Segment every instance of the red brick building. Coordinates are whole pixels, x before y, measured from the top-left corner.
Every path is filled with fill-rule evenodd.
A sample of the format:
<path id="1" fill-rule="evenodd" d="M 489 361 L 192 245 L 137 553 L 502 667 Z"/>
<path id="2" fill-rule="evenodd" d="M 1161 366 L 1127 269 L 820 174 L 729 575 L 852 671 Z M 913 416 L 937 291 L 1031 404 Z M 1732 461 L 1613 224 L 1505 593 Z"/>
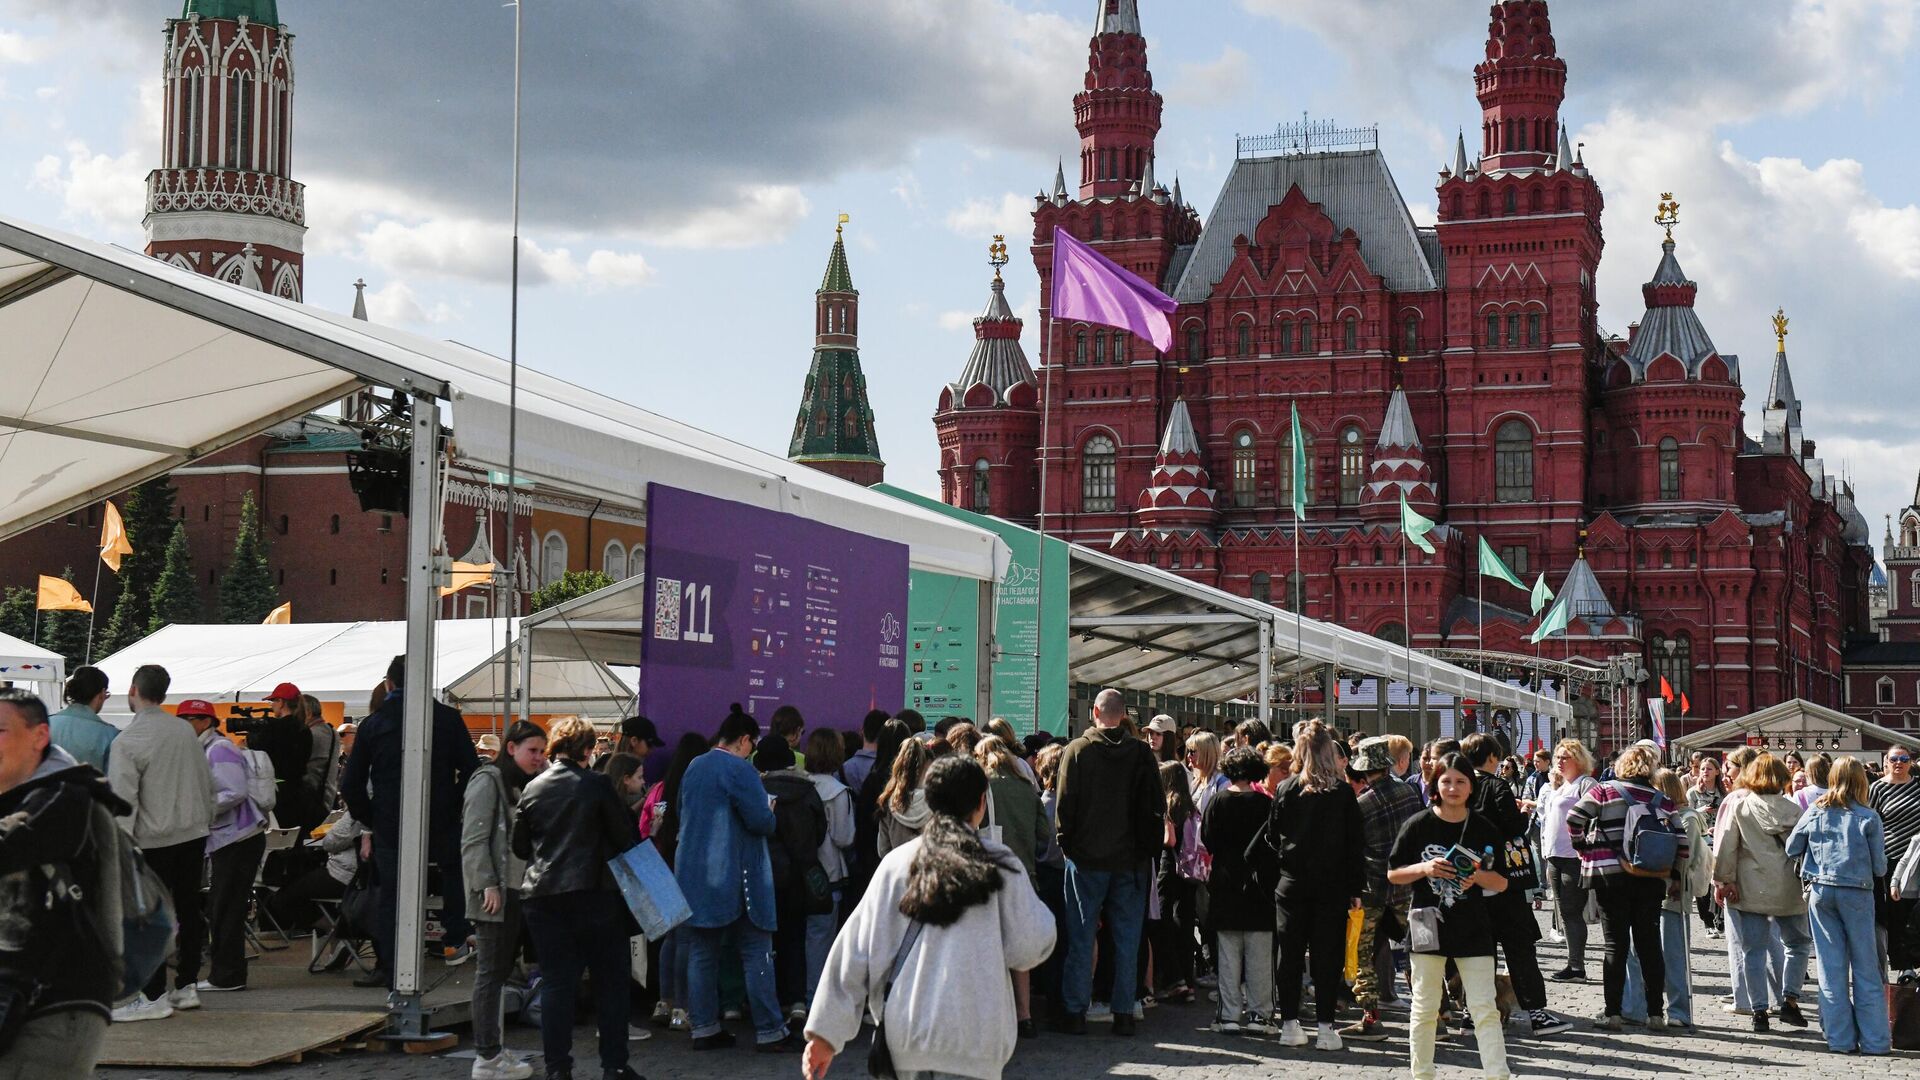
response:
<path id="1" fill-rule="evenodd" d="M 1572 594 L 1573 627 L 1546 654 L 1603 657 L 1633 652 L 1690 699 L 1694 722 L 1730 717 L 1795 696 L 1839 706 L 1843 642 L 1867 626 L 1868 530 L 1845 485 L 1826 472 L 1801 428 L 1781 329 L 1759 440 L 1744 432 L 1742 366 L 1708 335 L 1675 241 L 1634 225 L 1630 250 L 1652 267 L 1641 313 L 1624 339 L 1602 332 L 1595 287 L 1604 247 L 1602 188 L 1561 125 L 1566 79 L 1543 0 L 1505 0 L 1492 6 L 1486 61 L 1473 72 L 1483 139 L 1471 158 L 1464 137 L 1436 182 L 1437 227 L 1416 224 L 1371 130 L 1304 124 L 1245 140 L 1207 220 L 1154 176 L 1161 113 L 1135 0 L 1107 0 L 1094 29 L 1085 88 L 1073 101 L 1081 142 L 1078 186 L 1070 192 L 1063 169 L 1036 202 L 1033 256 L 1042 280 L 1043 369 L 998 360 L 1011 312 L 990 306 L 964 375 L 942 391 L 936 415 L 944 497 L 1229 589 L 1416 646 L 1531 652 L 1528 594 L 1494 579 L 1479 604 L 1476 547 L 1483 537 L 1520 576 Z M 1046 318 L 1056 225 L 1159 286 L 1179 302 L 1169 356 L 1122 332 Z M 1401 495 L 1440 523 L 1435 553 L 1401 567 Z M 1294 476 L 1290 416 L 1300 412 L 1307 469 Z M 1309 507 L 1296 563 L 1292 497 L 1299 483 Z"/>
<path id="2" fill-rule="evenodd" d="M 1874 634 L 1853 641 L 1846 654 L 1846 713 L 1895 730 L 1920 730 L 1920 486 L 1917 486 L 1913 504 L 1899 512 L 1897 523 L 1890 518 L 1883 543 L 1884 575 L 1876 575 L 1887 608 L 1875 622 Z"/>

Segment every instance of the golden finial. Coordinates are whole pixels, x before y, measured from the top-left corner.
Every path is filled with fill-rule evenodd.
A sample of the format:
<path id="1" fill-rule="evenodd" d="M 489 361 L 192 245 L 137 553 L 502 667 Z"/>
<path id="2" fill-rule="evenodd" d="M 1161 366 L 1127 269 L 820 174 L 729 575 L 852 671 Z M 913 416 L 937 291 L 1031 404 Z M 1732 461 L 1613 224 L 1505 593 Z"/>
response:
<path id="1" fill-rule="evenodd" d="M 1666 241 L 1670 244 L 1673 240 L 1673 228 L 1680 223 L 1678 212 L 1681 205 L 1675 200 L 1672 192 L 1661 194 L 1661 199 L 1655 219 L 1656 224 L 1665 228 L 1666 232 Z"/>
<path id="2" fill-rule="evenodd" d="M 1786 339 L 1789 334 L 1789 319 L 1784 312 L 1784 308 L 1780 308 L 1772 318 L 1773 325 L 1777 338 L 1779 352 L 1784 353 Z"/>
<path id="3" fill-rule="evenodd" d="M 990 265 L 994 267 L 996 283 L 1001 280 L 1001 269 L 1010 262 L 1007 245 L 1003 234 L 996 234 L 989 248 L 990 256 Z"/>
<path id="4" fill-rule="evenodd" d="M 836 239 L 842 238 L 845 225 L 850 222 L 850 215 L 845 213 L 839 213 L 836 229 Z"/>

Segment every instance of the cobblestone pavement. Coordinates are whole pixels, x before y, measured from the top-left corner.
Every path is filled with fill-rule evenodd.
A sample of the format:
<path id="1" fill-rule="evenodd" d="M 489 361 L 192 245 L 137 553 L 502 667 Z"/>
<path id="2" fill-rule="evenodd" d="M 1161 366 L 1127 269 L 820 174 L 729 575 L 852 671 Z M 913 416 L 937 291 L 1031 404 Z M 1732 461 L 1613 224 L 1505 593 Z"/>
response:
<path id="1" fill-rule="evenodd" d="M 1722 943 L 1704 938 L 1696 924 L 1693 958 L 1696 1034 L 1658 1036 L 1633 1028 L 1616 1035 L 1595 1031 L 1590 1022 L 1601 1010 L 1601 986 L 1550 984 L 1550 1006 L 1580 1022 L 1575 1031 L 1542 1040 L 1509 1034 L 1508 1050 L 1514 1078 L 1605 1078 L 1684 1077 L 1753 1080 L 1755 1074 L 1797 1080 L 1920 1078 L 1920 1053 L 1874 1059 L 1830 1054 L 1815 1025 L 1801 1032 L 1779 1027 L 1766 1037 L 1749 1032 L 1746 1018 L 1723 1012 L 1720 997 L 1728 992 L 1727 959 Z M 1383 1014 L 1394 1040 L 1378 1044 L 1353 1044 L 1338 1054 L 1282 1049 L 1272 1040 L 1213 1035 L 1208 1029 L 1212 1011 L 1204 1004 L 1154 1008 L 1133 1039 L 1118 1038 L 1098 1025 L 1084 1039 L 1049 1034 L 1023 1044 L 1004 1074 L 1008 1080 L 1074 1080 L 1095 1077 L 1197 1080 L 1337 1080 L 1407 1076 L 1404 1009 Z M 452 1080 L 468 1076 L 472 1051 L 429 1057 L 360 1053 L 240 1074 L 128 1069 L 100 1070 L 104 1080 L 169 1080 L 190 1076 L 244 1076 L 249 1080 Z M 794 1080 L 800 1075 L 797 1057 L 769 1058 L 741 1049 L 707 1054 L 692 1054 L 684 1036 L 657 1032 L 651 1040 L 633 1044 L 633 1067 L 651 1080 L 703 1080 L 724 1074 L 730 1080 Z M 1478 1062 L 1469 1036 L 1439 1054 L 1440 1077 L 1478 1077 Z M 597 1078 L 594 1034 L 584 1027 L 575 1038 L 576 1067 L 582 1080 Z M 857 1047 L 834 1065 L 832 1076 L 849 1080 L 865 1076 L 864 1050 Z M 517 1026 L 509 1030 L 509 1046 L 537 1053 L 538 1032 Z M 1565 961 L 1565 947 L 1541 943 L 1542 968 L 1556 971 Z M 1597 976 L 1600 965 L 1597 944 L 1589 949 L 1588 969 Z M 1807 998 L 1818 1004 L 1810 977 Z"/>

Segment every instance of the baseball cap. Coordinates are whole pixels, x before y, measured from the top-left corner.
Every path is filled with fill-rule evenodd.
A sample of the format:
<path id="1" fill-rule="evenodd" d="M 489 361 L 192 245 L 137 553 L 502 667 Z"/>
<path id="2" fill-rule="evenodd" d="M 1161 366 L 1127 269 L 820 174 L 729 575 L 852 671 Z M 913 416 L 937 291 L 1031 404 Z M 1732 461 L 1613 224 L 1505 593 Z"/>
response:
<path id="1" fill-rule="evenodd" d="M 269 701 L 299 701 L 302 692 L 293 684 L 288 682 L 282 682 L 265 698 Z"/>
<path id="2" fill-rule="evenodd" d="M 637 715 L 623 720 L 621 727 L 622 736 L 628 738 L 639 738 L 650 746 L 656 748 L 665 747 L 665 741 L 658 733 L 655 724 L 647 717 Z"/>
<path id="3" fill-rule="evenodd" d="M 210 702 L 200 699 L 188 699 L 180 703 L 176 710 L 176 716 L 183 719 L 191 717 L 203 717 L 212 718 L 217 716 L 214 706 Z"/>
<path id="4" fill-rule="evenodd" d="M 1160 714 L 1153 717 L 1147 725 L 1147 730 L 1164 734 L 1177 732 L 1177 725 L 1173 718 L 1166 714 Z"/>

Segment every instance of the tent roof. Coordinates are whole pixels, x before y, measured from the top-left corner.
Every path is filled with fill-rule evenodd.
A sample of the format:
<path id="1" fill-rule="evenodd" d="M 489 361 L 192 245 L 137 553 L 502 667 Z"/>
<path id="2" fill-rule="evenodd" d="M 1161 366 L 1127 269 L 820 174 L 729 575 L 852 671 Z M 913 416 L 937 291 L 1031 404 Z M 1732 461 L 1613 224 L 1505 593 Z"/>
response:
<path id="1" fill-rule="evenodd" d="M 461 345 L 430 340 L 241 288 L 136 253 L 0 217 L 0 330 L 16 385 L 33 388 L 0 413 L 0 539 L 89 504 L 371 384 L 429 394 L 449 405 L 459 459 L 480 468 L 506 469 L 509 366 L 505 361 Z M 644 506 L 649 483 L 658 482 L 809 518 L 909 545 L 914 567 L 986 581 L 997 578 L 1006 554 L 995 535 L 523 367 L 520 373 L 517 475 L 547 487 Z"/>
<path id="2" fill-rule="evenodd" d="M 29 682 L 60 681 L 64 676 L 65 660 L 58 653 L 0 632 L 0 681 Z"/>
<path id="3" fill-rule="evenodd" d="M 216 701 L 259 701 L 280 682 L 290 682 L 322 701 L 344 701 L 350 713 L 359 713 L 394 656 L 405 650 L 406 623 L 395 621 L 274 625 L 172 625 L 98 662 L 115 686 L 125 686 L 138 665 L 153 663 L 166 667 L 172 679 L 168 702 L 199 698 Z M 437 691 L 453 704 L 484 713 L 499 699 L 497 663 L 489 663 L 506 645 L 509 619 L 442 620 L 435 628 Z M 596 716 L 621 715 L 632 701 L 633 686 L 600 663 L 537 664 L 532 687 L 536 713 L 578 712 Z"/>
<path id="4" fill-rule="evenodd" d="M 1850 731 L 1889 745 L 1899 745 L 1920 751 L 1920 739 L 1802 699 L 1792 699 L 1672 740 L 1672 749 L 1681 754 L 1743 739 L 1750 733 L 1765 730 L 1777 730 L 1776 725 L 1797 720 L 1804 726 L 1808 723 Z"/>

